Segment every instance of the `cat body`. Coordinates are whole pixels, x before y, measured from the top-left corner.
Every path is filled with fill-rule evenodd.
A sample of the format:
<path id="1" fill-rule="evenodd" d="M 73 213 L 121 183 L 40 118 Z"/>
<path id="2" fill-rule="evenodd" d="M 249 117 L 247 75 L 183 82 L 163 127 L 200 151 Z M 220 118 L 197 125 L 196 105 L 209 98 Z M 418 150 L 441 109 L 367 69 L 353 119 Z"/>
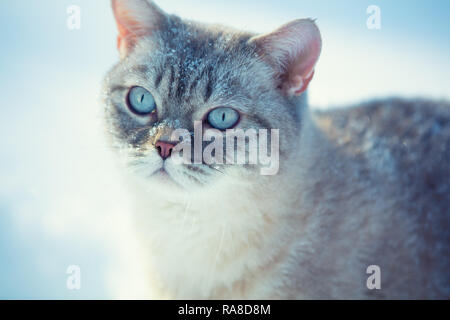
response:
<path id="1" fill-rule="evenodd" d="M 450 278 L 448 274 L 450 201 L 447 195 L 450 190 L 450 108 L 448 104 L 419 100 L 388 99 L 357 107 L 324 112 L 312 112 L 307 106 L 306 89 L 312 78 L 321 47 L 320 33 L 312 20 L 297 20 L 269 34 L 258 35 L 185 21 L 164 13 L 151 2 L 143 0 L 115 1 L 113 7 L 119 28 L 118 46 L 122 59 L 108 74 L 105 84 L 106 117 L 112 144 L 120 152 L 128 189 L 134 197 L 136 233 L 142 247 L 142 262 L 148 271 L 147 283 L 154 293 L 147 298 L 166 299 L 263 299 L 450 298 Z M 203 121 L 206 126 L 214 126 L 211 116 L 218 106 L 228 106 L 221 119 L 239 113 L 239 120 L 232 125 L 239 128 L 276 128 L 280 130 L 280 168 L 276 175 L 260 175 L 259 166 L 239 165 L 175 164 L 169 152 L 176 144 L 170 136 L 175 129 L 184 128 L 193 133 L 193 121 Z M 380 266 L 381 274 L 381 289 L 369 290 L 367 268 L 372 265 Z M 139 90 L 138 100 L 133 100 L 135 87 Z"/>

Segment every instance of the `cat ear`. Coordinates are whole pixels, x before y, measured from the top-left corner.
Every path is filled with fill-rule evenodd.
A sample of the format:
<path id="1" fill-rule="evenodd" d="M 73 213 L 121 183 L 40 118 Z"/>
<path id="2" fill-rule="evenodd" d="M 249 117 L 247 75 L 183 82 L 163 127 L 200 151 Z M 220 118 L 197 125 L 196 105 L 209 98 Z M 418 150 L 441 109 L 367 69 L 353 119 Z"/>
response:
<path id="1" fill-rule="evenodd" d="M 275 68 L 276 74 L 280 81 L 279 86 L 288 96 L 300 95 L 306 90 L 314 74 L 314 69 L 320 55 L 322 44 L 320 32 L 314 21 L 310 19 L 302 19 L 293 21 L 268 34 L 257 36 L 249 40 L 256 44 L 261 55 L 265 59 Z"/>
<path id="2" fill-rule="evenodd" d="M 150 34 L 155 30 L 159 29 L 166 18 L 165 13 L 150 0 L 111 0 L 112 7 L 117 24 L 119 33 L 118 38 L 117 45 L 121 58 L 125 57 L 135 45 L 139 37 L 145 36 Z"/>

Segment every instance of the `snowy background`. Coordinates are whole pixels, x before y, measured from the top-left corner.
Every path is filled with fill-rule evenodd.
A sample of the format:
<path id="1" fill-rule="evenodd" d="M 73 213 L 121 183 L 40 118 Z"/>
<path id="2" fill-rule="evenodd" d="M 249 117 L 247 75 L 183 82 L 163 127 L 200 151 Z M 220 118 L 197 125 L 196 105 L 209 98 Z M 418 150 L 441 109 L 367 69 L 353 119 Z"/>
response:
<path id="1" fill-rule="evenodd" d="M 135 243 L 130 235 L 128 209 L 130 205 L 126 192 L 120 185 L 102 136 L 99 94 L 102 77 L 118 58 L 115 47 L 116 31 L 108 0 L 30 0 L 24 1 L 2 0 L 0 4 L 0 151 L 0 298 L 48 299 L 115 298 L 139 297 L 144 292 Z M 322 108 L 343 105 L 376 97 L 393 95 L 450 98 L 449 20 L 450 2 L 446 0 L 424 1 L 396 0 L 313 0 L 246 0 L 193 0 L 189 1 L 163 0 L 155 1 L 166 11 L 206 22 L 222 23 L 254 31 L 265 32 L 293 19 L 305 17 L 316 17 L 323 34 L 324 45 L 323 52 L 310 92 L 311 104 Z M 382 29 L 375 31 L 366 29 L 366 9 L 371 3 L 381 7 Z M 71 291 L 66 288 L 66 268 L 71 265 L 81 266 L 81 290 Z M 81 9 L 81 30 L 68 30 L 66 8 L 77 4 Z"/>

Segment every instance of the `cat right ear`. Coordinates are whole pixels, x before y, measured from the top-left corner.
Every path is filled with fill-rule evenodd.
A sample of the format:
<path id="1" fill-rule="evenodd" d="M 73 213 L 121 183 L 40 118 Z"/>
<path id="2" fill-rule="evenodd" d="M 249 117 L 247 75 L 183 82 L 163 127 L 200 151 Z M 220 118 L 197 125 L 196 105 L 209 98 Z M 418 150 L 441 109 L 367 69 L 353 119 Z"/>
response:
<path id="1" fill-rule="evenodd" d="M 127 56 L 134 47 L 139 38 L 150 34 L 161 27 L 166 18 L 166 14 L 150 0 L 111 0 L 112 7 L 117 24 L 119 33 L 117 43 L 118 50 L 122 59 Z"/>
<path id="2" fill-rule="evenodd" d="M 314 21 L 310 19 L 303 19 L 291 22 L 270 33 L 264 35 L 253 37 L 250 42 L 255 43 L 262 58 L 264 59 L 274 68 L 279 87 L 287 96 L 293 96 L 302 94 L 307 88 L 314 74 L 314 69 L 320 55 L 322 44 L 320 32 Z"/>

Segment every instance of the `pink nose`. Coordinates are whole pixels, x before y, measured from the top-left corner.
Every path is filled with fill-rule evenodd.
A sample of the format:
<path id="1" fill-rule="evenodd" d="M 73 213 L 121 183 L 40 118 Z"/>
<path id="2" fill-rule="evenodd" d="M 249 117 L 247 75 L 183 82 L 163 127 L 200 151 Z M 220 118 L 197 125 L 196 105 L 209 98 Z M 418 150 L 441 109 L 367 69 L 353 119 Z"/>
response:
<path id="1" fill-rule="evenodd" d="M 161 141 L 157 141 L 155 146 L 159 154 L 164 160 L 170 157 L 172 152 L 172 150 L 175 146 L 175 144 L 169 142 Z"/>

